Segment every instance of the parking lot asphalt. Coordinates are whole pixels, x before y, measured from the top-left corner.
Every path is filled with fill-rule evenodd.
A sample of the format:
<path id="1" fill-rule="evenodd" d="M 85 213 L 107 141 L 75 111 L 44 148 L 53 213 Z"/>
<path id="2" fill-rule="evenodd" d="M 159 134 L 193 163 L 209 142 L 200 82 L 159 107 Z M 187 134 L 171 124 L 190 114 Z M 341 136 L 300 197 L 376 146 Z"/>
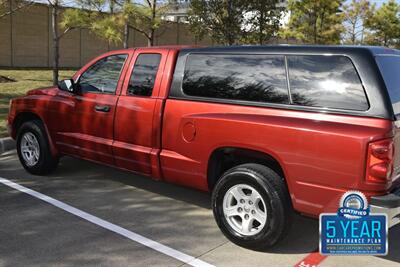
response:
<path id="1" fill-rule="evenodd" d="M 209 194 L 153 180 L 130 173 L 68 157 L 61 158 L 59 167 L 52 175 L 44 177 L 31 175 L 24 171 L 17 158 L 15 150 L 0 156 L 0 177 L 45 195 L 122 228 L 128 232 L 136 234 L 197 259 L 202 263 L 217 266 L 293 266 L 318 248 L 318 221 L 300 216 L 296 216 L 293 226 L 287 238 L 277 246 L 267 252 L 256 252 L 238 247 L 226 239 L 215 224 L 210 207 L 210 198 Z M 185 262 L 118 234 L 35 197 L 0 183 L 0 266 L 168 266 L 185 266 Z M 361 256 L 329 256 L 318 266 L 400 266 L 400 226 L 390 229 L 389 238 L 389 255 L 385 257 Z"/>

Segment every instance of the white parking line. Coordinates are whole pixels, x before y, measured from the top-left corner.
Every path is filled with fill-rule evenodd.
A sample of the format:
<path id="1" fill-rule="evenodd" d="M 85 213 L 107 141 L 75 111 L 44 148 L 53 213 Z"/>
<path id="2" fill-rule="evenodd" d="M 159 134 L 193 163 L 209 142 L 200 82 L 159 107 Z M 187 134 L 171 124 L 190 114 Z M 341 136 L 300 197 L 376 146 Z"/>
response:
<path id="1" fill-rule="evenodd" d="M 78 209 L 60 201 L 48 196 L 23 186 L 4 178 L 0 178 L 0 183 L 44 201 L 52 205 L 72 214 L 97 225 L 111 231 L 116 233 L 159 252 L 174 258 L 182 262 L 195 267 L 214 267 L 214 265 L 209 264 L 192 256 L 186 254 L 174 249 L 152 240 L 114 224 L 104 220 L 100 218 Z"/>

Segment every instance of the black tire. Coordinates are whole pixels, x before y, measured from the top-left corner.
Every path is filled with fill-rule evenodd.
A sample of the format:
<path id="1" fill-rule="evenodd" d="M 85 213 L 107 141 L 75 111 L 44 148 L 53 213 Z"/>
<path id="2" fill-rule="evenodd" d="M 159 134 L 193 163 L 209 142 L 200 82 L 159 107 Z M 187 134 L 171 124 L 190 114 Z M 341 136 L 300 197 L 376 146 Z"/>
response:
<path id="1" fill-rule="evenodd" d="M 212 206 L 215 219 L 219 227 L 225 236 L 234 243 L 243 247 L 255 250 L 263 251 L 273 246 L 286 236 L 290 227 L 293 213 L 290 197 L 284 179 L 271 169 L 265 166 L 257 164 L 243 164 L 228 170 L 217 183 L 213 190 L 212 197 Z M 224 214 L 223 207 L 223 198 L 232 186 L 243 184 L 251 186 L 257 191 L 264 201 L 266 208 L 267 218 L 264 227 L 259 226 L 259 232 L 251 236 L 242 234 L 229 225 L 228 221 Z M 242 208 L 240 212 L 245 212 Z"/>
<path id="2" fill-rule="evenodd" d="M 54 157 L 51 152 L 48 138 L 46 132 L 42 123 L 40 120 L 32 120 L 22 124 L 17 133 L 17 150 L 20 162 L 27 171 L 32 174 L 37 175 L 45 175 L 50 173 L 55 170 L 57 166 L 59 161 L 59 157 Z M 23 136 L 28 133 L 34 134 L 39 145 L 39 157 L 36 163 L 30 166 L 24 158 L 22 154 L 21 148 L 21 144 Z"/>

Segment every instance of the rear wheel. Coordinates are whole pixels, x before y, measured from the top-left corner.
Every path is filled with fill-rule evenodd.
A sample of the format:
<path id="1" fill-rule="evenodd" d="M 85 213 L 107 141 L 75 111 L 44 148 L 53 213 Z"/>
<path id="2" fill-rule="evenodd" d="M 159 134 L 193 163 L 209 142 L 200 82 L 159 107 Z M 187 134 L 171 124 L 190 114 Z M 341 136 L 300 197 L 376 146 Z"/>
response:
<path id="1" fill-rule="evenodd" d="M 51 152 L 49 143 L 46 132 L 43 125 L 41 121 L 37 120 L 34 120 L 23 123 L 19 129 L 17 135 L 17 150 L 20 161 L 24 168 L 30 173 L 37 175 L 44 175 L 54 171 L 58 164 L 58 157 L 54 157 Z"/>
<path id="2" fill-rule="evenodd" d="M 229 170 L 223 175 L 214 188 L 212 198 L 213 210 L 216 221 L 221 230 L 230 240 L 238 245 L 248 248 L 258 250 L 263 250 L 274 245 L 285 236 L 290 226 L 291 222 L 292 209 L 290 200 L 284 180 L 276 173 L 271 169 L 265 166 L 257 164 L 243 164 Z"/>

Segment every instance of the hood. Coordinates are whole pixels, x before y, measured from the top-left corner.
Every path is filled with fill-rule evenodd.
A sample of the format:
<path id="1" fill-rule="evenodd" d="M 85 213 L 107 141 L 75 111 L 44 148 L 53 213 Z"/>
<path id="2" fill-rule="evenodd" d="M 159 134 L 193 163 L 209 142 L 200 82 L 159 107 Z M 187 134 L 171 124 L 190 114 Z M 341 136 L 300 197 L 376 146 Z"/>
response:
<path id="1" fill-rule="evenodd" d="M 41 88 L 30 90 L 27 93 L 27 95 L 48 95 L 53 96 L 57 95 L 57 91 L 60 90 L 56 87 L 52 86 L 53 87 L 47 87 Z"/>

